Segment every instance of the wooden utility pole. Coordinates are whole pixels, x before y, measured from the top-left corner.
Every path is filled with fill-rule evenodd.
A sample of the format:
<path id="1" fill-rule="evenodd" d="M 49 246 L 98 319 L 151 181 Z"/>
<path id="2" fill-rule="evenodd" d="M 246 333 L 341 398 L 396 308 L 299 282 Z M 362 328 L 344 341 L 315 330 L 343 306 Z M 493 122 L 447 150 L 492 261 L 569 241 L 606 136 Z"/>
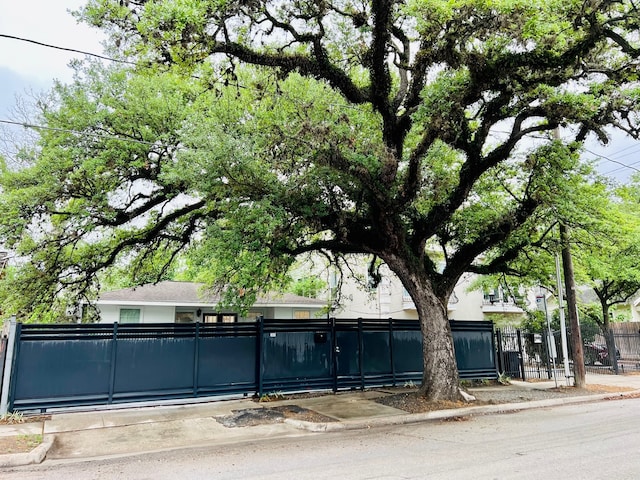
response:
<path id="1" fill-rule="evenodd" d="M 567 310 L 571 333 L 571 342 L 573 357 L 574 379 L 574 384 L 576 388 L 584 388 L 586 384 L 585 377 L 585 370 L 583 348 L 577 309 L 576 295 L 574 277 L 574 273 L 570 248 L 568 231 L 566 225 L 561 222 L 560 227 L 561 252 L 565 287 Z"/>

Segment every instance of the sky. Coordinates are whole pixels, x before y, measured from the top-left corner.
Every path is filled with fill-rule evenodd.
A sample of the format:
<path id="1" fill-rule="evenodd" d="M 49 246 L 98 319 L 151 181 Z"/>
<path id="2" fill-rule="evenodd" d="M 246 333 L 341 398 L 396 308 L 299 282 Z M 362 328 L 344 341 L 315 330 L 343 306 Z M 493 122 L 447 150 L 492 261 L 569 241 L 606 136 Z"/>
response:
<path id="1" fill-rule="evenodd" d="M 84 0 L 24 0 L 18 1 L 4 0 L 0 3 L 0 34 L 11 35 L 63 47 L 98 53 L 102 52 L 101 40 L 105 37 L 100 31 L 76 22 L 69 12 L 78 8 L 84 4 Z M 2 109 L 13 103 L 12 98 L 6 93 L 20 93 L 25 89 L 48 89 L 54 78 L 66 81 L 71 80 L 71 70 L 67 67 L 72 58 L 81 58 L 81 55 L 5 38 L 0 38 L 0 86 L 2 90 Z"/>
<path id="2" fill-rule="evenodd" d="M 69 12 L 83 6 L 86 0 L 0 0 L 0 34 L 16 36 L 56 46 L 81 50 L 98 54 L 102 53 L 101 41 L 104 37 L 100 31 L 76 22 Z M 0 37 L 0 120 L 13 120 L 12 109 L 16 102 L 16 95 L 28 98 L 29 92 L 41 92 L 49 89 L 54 79 L 69 82 L 72 77 L 72 71 L 68 66 L 70 61 L 75 58 L 83 58 L 81 54 L 66 52 L 11 39 Z M 602 158 L 598 163 L 598 170 L 620 183 L 628 181 L 630 175 L 640 170 L 640 143 L 616 133 L 608 146 L 603 147 L 594 141 L 589 141 L 586 146 L 585 159 Z M 22 127 L 8 127 L 3 124 L 2 129 L 18 129 Z"/>

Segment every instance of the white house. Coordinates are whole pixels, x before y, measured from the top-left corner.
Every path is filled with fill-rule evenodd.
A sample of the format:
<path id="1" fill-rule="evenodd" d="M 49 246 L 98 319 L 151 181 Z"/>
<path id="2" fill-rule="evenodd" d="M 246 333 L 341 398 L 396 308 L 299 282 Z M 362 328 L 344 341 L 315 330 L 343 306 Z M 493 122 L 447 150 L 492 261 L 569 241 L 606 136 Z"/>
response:
<path id="1" fill-rule="evenodd" d="M 102 293 L 96 303 L 100 316 L 100 323 L 156 323 L 223 322 L 252 321 L 259 316 L 278 319 L 306 319 L 322 317 L 326 301 L 308 298 L 290 294 L 273 294 L 259 298 L 244 318 L 229 309 L 218 309 L 219 297 L 206 290 L 202 284 L 187 282 L 164 281 L 157 284 L 149 284 L 133 288 L 123 289 Z"/>
<path id="2" fill-rule="evenodd" d="M 376 288 L 365 287 L 352 280 L 344 279 L 342 287 L 342 306 L 331 315 L 339 318 L 377 318 L 418 319 L 417 311 L 412 300 L 398 278 L 384 266 L 380 270 L 383 279 Z M 531 292 L 523 299 L 517 298 L 500 288 L 490 292 L 469 289 L 477 276 L 473 274 L 465 274 L 457 284 L 448 304 L 448 315 L 451 320 L 495 320 L 499 318 L 507 321 L 521 319 L 525 313 L 522 307 L 523 302 L 535 307 L 535 296 Z M 351 266 L 361 277 L 366 279 L 367 266 L 363 264 Z"/>
<path id="3" fill-rule="evenodd" d="M 317 299 L 289 294 L 272 294 L 259 298 L 244 318 L 231 310 L 218 308 L 219 297 L 206 290 L 202 284 L 170 281 L 102 293 L 96 303 L 102 323 L 163 323 L 252 321 L 259 316 L 276 319 L 309 319 L 327 317 L 326 306 L 330 303 L 329 296 L 335 293 L 333 288 L 336 283 L 327 277 L 327 290 L 319 294 Z M 373 318 L 418 319 L 415 305 L 397 277 L 384 266 L 381 270 L 382 280 L 377 287 L 364 287 L 352 278 L 345 278 L 342 284 L 341 306 L 328 314 L 337 318 Z M 453 320 L 519 320 L 525 312 L 512 296 L 500 289 L 490 292 L 469 289 L 476 276 L 470 274 L 463 277 L 457 285 L 448 305 L 448 317 Z M 352 269 L 366 279 L 367 266 L 355 264 Z M 526 299 L 535 307 L 535 295 L 532 299 Z"/>

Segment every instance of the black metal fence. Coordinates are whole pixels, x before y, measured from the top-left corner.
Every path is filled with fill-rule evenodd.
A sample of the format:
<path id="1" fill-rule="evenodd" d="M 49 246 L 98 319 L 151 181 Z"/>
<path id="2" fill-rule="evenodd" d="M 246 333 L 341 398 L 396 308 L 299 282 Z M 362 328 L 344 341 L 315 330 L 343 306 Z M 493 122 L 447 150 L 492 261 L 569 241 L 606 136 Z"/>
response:
<path id="1" fill-rule="evenodd" d="M 539 379 L 552 379 L 554 370 L 563 370 L 564 359 L 562 348 L 561 331 L 556 331 L 541 333 L 533 333 L 511 327 L 496 329 L 497 365 L 498 371 L 510 377 L 526 380 Z M 640 332 L 638 324 L 630 323 L 614 324 L 609 333 L 615 346 L 615 357 L 610 355 L 604 335 L 596 334 L 593 340 L 584 342 L 583 349 L 585 368 L 587 372 L 607 374 L 622 374 L 640 370 Z M 573 370 L 573 353 L 571 347 L 571 333 L 567 332 L 567 358 Z"/>
<path id="2" fill-rule="evenodd" d="M 553 361 L 555 357 L 552 350 L 550 355 L 550 344 L 548 335 L 533 333 L 510 327 L 496 329 L 497 365 L 500 373 L 512 378 L 527 380 L 533 379 L 552 378 Z"/>
<path id="3" fill-rule="evenodd" d="M 397 320 L 332 320 L 264 320 L 251 323 L 217 324 L 167 324 L 17 325 L 9 395 L 9 410 L 45 410 L 49 408 L 237 394 L 249 395 L 283 391 L 335 390 L 422 382 L 422 340 L 418 322 Z M 457 360 L 461 378 L 497 378 L 492 322 L 451 322 Z"/>
<path id="4" fill-rule="evenodd" d="M 4 377 L 4 370 L 7 352 L 8 337 L 2 335 L 0 338 L 0 388 Z"/>

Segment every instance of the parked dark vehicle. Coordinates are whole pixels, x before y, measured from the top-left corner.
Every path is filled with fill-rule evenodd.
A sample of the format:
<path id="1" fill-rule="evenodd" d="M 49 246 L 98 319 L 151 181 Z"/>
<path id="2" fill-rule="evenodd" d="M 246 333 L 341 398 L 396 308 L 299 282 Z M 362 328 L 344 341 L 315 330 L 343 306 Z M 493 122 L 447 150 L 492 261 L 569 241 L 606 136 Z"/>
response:
<path id="1" fill-rule="evenodd" d="M 610 365 L 612 364 L 606 344 L 593 343 L 589 343 L 584 345 L 584 358 L 585 364 L 590 365 L 600 364 L 603 365 Z M 620 351 L 616 348 L 616 359 L 619 360 L 621 356 L 620 355 Z"/>

